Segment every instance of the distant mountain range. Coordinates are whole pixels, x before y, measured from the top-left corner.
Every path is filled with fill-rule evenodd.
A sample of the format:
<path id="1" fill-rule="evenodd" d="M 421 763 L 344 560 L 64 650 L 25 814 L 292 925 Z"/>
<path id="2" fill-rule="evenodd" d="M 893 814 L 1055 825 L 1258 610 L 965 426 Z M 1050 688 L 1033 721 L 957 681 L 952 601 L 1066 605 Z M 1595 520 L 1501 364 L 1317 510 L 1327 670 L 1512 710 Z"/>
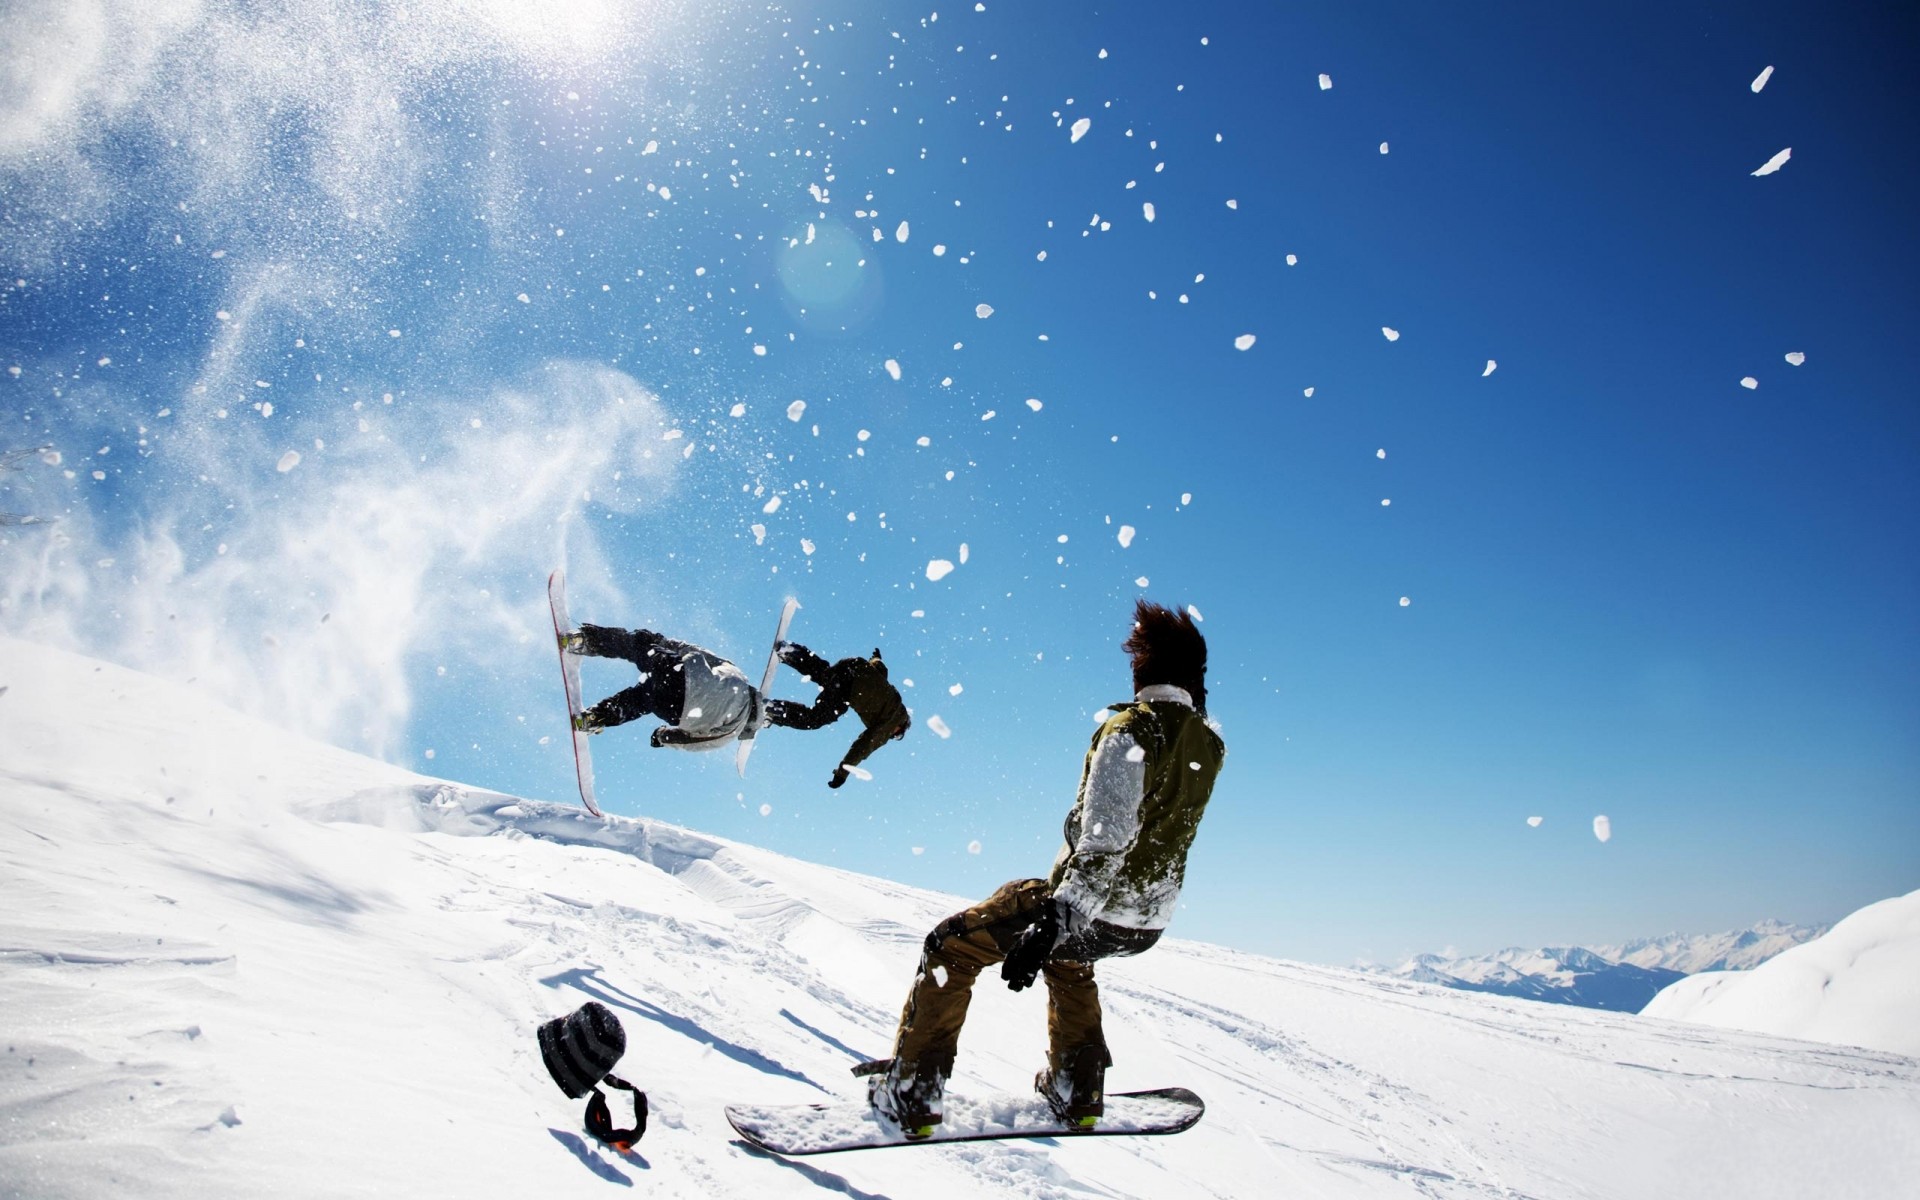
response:
<path id="1" fill-rule="evenodd" d="M 1671 934 L 1631 941 L 1619 946 L 1512 948 L 1486 955 L 1453 958 L 1424 953 L 1394 968 L 1373 968 L 1381 974 L 1458 989 L 1616 1011 L 1637 1012 L 1666 986 L 1699 971 L 1749 970 L 1785 950 L 1822 935 L 1829 926 L 1798 926 L 1768 919 L 1746 930 L 1700 935 Z"/>

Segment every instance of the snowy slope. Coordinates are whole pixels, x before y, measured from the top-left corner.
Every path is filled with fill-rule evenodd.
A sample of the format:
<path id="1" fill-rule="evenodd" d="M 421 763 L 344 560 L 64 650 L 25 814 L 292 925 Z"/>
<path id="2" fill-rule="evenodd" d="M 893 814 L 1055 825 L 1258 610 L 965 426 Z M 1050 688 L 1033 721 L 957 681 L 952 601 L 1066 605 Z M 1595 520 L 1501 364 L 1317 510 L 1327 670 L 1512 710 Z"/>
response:
<path id="1" fill-rule="evenodd" d="M 1865 906 L 1833 926 L 1823 937 L 1788 950 L 1750 972 L 1711 972 L 1686 978 L 1662 991 L 1644 1010 L 1647 1015 L 1733 1029 L 1750 1030 L 1920 1056 L 1920 890 Z"/>
<path id="2" fill-rule="evenodd" d="M 1178 1138 L 924 1148 L 788 1162 L 748 1153 L 724 1125 L 723 1103 L 856 1095 L 848 1064 L 884 1048 L 923 930 L 958 900 L 799 861 L 649 821 L 587 819 L 575 809 L 435 781 L 278 732 L 180 687 L 23 642 L 0 644 L 0 1009 L 8 1018 L 0 1074 L 0 1196 L 594 1196 L 626 1184 L 660 1197 L 1390 1197 L 1897 1196 L 1920 1170 L 1920 1064 L 1910 1058 L 1484 996 L 1171 940 L 1144 957 L 1101 966 L 1116 1090 L 1182 1083 L 1210 1102 L 1202 1125 Z M 537 1060 L 533 1029 L 591 996 L 615 1007 L 630 1033 L 623 1073 L 651 1092 L 655 1119 L 637 1154 L 622 1159 L 591 1146 Z M 983 983 L 963 1047 L 958 1088 L 1024 1088 L 1043 1048 L 1043 1000 Z"/>

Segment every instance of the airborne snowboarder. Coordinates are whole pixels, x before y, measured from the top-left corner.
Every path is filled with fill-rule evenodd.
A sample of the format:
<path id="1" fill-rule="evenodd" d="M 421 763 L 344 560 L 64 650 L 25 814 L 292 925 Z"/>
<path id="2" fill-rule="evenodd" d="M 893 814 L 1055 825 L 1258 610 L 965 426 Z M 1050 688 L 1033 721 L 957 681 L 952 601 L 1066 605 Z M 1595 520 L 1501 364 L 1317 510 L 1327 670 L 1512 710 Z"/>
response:
<path id="1" fill-rule="evenodd" d="M 625 659 L 640 671 L 640 681 L 582 711 L 574 723 L 581 732 L 596 733 L 650 714 L 666 722 L 652 731 L 651 745 L 692 750 L 712 750 L 752 733 L 765 724 L 805 730 L 825 727 L 853 708 L 866 726 L 835 770 L 828 786 L 839 788 L 856 766 L 889 740 L 903 737 L 911 719 L 877 649 L 870 658 L 846 658 L 830 665 L 802 644 L 780 641 L 776 655 L 821 687 L 812 705 L 765 698 L 736 665 L 706 649 L 644 629 L 630 630 L 584 624 L 561 637 L 562 650 L 573 655 Z"/>
<path id="2" fill-rule="evenodd" d="M 758 723 L 763 700 L 737 665 L 703 648 L 644 629 L 631 630 L 584 624 L 561 637 L 562 650 L 573 655 L 623 659 L 633 663 L 641 674 L 638 682 L 584 710 L 575 719 L 576 729 L 594 734 L 649 714 L 666 723 L 651 731 L 652 746 L 708 751 L 727 744 Z"/>
<path id="3" fill-rule="evenodd" d="M 837 789 L 845 783 L 850 768 L 858 765 L 888 742 L 904 737 L 912 722 L 898 691 L 891 685 L 881 651 L 876 648 L 870 658 L 848 657 L 830 664 L 799 642 L 783 641 L 776 648 L 776 657 L 821 688 L 812 706 L 776 699 L 768 701 L 770 724 L 804 730 L 819 729 L 835 721 L 851 707 L 865 726 L 833 772 L 828 787 Z"/>
<path id="4" fill-rule="evenodd" d="M 1189 614 L 1137 600 L 1134 627 L 1122 646 L 1130 657 L 1135 696 L 1114 709 L 1092 739 L 1061 851 L 1048 878 L 1010 881 L 981 903 L 945 919 L 930 932 L 902 1013 L 891 1058 L 854 1068 L 869 1078 L 869 1098 L 876 1112 L 914 1137 L 926 1138 L 942 1120 L 944 1087 L 952 1069 L 972 987 L 981 971 L 999 962 L 1003 979 L 1017 992 L 1044 974 L 1049 992 L 1049 1058 L 1034 1085 L 1064 1124 L 1090 1128 L 1103 1113 L 1104 1070 L 1112 1063 L 1104 1038 L 1093 964 L 1097 959 L 1137 954 L 1151 947 L 1169 924 L 1184 877 L 1186 858 L 1225 756 L 1225 746 L 1205 716 L 1206 643 Z"/>

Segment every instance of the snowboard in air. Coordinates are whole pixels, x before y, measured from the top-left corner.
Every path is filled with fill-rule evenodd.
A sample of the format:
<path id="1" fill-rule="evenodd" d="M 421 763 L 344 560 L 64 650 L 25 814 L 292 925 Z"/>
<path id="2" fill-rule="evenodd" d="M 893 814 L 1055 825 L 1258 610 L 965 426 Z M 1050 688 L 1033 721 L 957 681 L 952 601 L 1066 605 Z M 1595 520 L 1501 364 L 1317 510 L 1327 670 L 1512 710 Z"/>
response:
<path id="1" fill-rule="evenodd" d="M 596 817 L 603 815 L 596 802 L 591 758 L 588 743 L 589 735 L 577 727 L 577 718 L 584 711 L 579 658 L 566 650 L 564 638 L 573 628 L 568 615 L 563 570 L 555 569 L 548 579 L 548 593 L 568 710 L 568 726 L 572 742 L 581 799 L 586 809 Z"/>
<path id="2" fill-rule="evenodd" d="M 1157 1135 L 1177 1134 L 1195 1125 L 1206 1111 L 1203 1101 L 1194 1093 L 1181 1087 L 1105 1095 L 1105 1113 L 1092 1129 L 1063 1124 L 1039 1095 L 946 1096 L 943 1121 L 926 1138 L 908 1139 L 896 1126 L 879 1118 L 865 1100 L 774 1106 L 734 1105 L 725 1110 L 730 1123 L 745 1141 L 760 1149 L 786 1157 L 884 1147 L 989 1140 Z"/>
<path id="3" fill-rule="evenodd" d="M 736 754 L 736 766 L 739 776 L 744 777 L 747 762 L 759 730 L 768 724 L 765 709 L 771 686 L 779 664 L 778 645 L 785 640 L 793 615 L 800 606 L 796 598 L 787 597 L 779 618 L 775 637 L 759 688 L 760 711 L 755 720 L 739 736 Z"/>

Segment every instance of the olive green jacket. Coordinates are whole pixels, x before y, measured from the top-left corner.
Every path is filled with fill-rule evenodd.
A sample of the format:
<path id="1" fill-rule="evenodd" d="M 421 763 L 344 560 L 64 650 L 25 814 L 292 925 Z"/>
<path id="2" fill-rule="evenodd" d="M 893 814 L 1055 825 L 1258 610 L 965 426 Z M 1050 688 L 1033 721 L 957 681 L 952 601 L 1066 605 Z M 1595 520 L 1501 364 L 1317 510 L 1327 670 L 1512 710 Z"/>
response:
<path id="1" fill-rule="evenodd" d="M 1085 763 L 1077 799 L 1065 822 L 1065 843 L 1049 879 L 1055 898 L 1065 903 L 1074 924 L 1099 922 L 1134 930 L 1161 930 L 1170 923 L 1183 881 L 1186 859 L 1225 757 L 1224 742 L 1192 704 L 1187 691 L 1166 684 L 1144 687 L 1131 704 L 1118 705 L 1093 738 Z"/>

